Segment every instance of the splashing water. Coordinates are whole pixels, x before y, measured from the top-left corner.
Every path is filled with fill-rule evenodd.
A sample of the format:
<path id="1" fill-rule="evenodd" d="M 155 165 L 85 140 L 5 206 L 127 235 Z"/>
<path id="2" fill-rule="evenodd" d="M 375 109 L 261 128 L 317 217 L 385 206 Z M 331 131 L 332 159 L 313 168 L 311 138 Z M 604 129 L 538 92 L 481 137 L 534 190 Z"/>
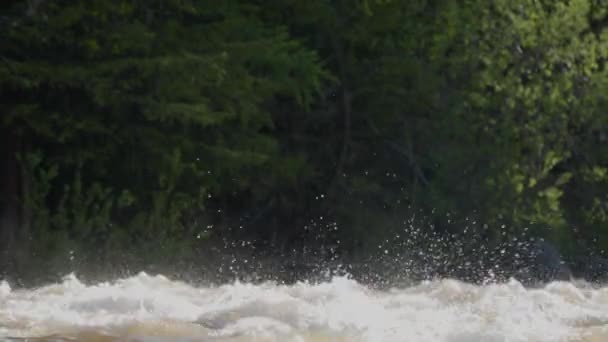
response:
<path id="1" fill-rule="evenodd" d="M 514 279 L 506 283 L 477 286 L 449 279 L 423 282 L 413 287 L 387 290 L 373 290 L 346 277 L 335 277 L 331 281 L 317 284 L 299 283 L 291 285 L 237 283 L 211 287 L 194 287 L 182 282 L 141 273 L 137 276 L 87 287 L 72 274 L 62 282 L 32 290 L 12 290 L 6 282 L 0 283 L 0 335 L 12 340 L 61 341 L 75 340 L 98 341 L 384 341 L 442 341 L 457 342 L 480 341 L 560 341 L 608 341 L 608 288 L 595 288 L 583 283 L 553 282 L 540 289 L 526 289 Z"/>

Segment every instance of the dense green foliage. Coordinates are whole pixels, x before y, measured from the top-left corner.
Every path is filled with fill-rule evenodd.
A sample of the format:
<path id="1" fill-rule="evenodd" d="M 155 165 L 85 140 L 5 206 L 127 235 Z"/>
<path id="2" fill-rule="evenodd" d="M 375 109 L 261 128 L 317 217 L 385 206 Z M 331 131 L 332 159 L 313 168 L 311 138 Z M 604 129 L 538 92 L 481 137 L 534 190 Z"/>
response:
<path id="1" fill-rule="evenodd" d="M 608 5 L 601 0 L 500 0 L 496 1 L 370 0 L 256 0 L 72 1 L 7 1 L 0 15 L 0 79 L 2 154 L 4 167 L 0 171 L 3 272 L 17 272 L 27 266 L 64 269 L 69 262 L 108 264 L 120 262 L 166 263 L 211 256 L 211 246 L 246 240 L 279 253 L 306 246 L 324 249 L 336 246 L 343 255 L 367 255 L 403 231 L 416 215 L 425 217 L 424 229 L 448 235 L 471 229 L 491 245 L 528 231 L 555 240 L 570 256 L 602 252 L 608 245 L 608 114 L 608 76 L 605 65 L 608 54 Z"/>

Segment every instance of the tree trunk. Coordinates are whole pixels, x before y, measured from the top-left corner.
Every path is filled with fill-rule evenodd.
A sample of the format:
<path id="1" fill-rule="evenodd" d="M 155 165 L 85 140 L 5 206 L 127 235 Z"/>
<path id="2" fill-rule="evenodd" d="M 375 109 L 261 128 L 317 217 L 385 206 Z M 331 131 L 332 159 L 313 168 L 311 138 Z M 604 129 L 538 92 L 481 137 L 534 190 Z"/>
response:
<path id="1" fill-rule="evenodd" d="M 340 81 L 341 95 L 341 109 L 343 117 L 343 133 L 342 148 L 338 157 L 333 178 L 330 180 L 328 190 L 328 197 L 335 199 L 335 192 L 337 191 L 338 185 L 343 174 L 345 166 L 347 162 L 351 141 L 352 109 L 352 102 L 353 100 L 345 64 L 347 63 L 344 48 L 337 40 L 333 42 Z"/>
<path id="2" fill-rule="evenodd" d="M 15 272 L 15 255 L 18 230 L 21 223 L 21 182 L 19 162 L 17 156 L 20 146 L 18 136 L 8 128 L 0 128 L 0 157 L 2 161 L 0 168 L 0 270 L 3 274 Z"/>

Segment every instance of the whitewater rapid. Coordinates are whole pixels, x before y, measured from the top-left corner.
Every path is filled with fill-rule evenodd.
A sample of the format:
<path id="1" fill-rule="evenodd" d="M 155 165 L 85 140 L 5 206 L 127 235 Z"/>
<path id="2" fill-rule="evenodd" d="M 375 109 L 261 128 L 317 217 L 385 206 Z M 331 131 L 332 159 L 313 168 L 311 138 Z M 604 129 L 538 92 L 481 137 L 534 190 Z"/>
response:
<path id="1" fill-rule="evenodd" d="M 608 341 L 608 288 L 592 287 L 583 283 L 555 282 L 538 289 L 526 289 L 514 279 L 507 283 L 478 286 L 451 280 L 426 281 L 411 287 L 386 290 L 374 290 L 346 277 L 335 277 L 330 281 L 316 284 L 300 283 L 292 285 L 233 283 L 220 286 L 196 287 L 186 283 L 141 273 L 136 276 L 96 285 L 85 285 L 73 275 L 67 276 L 62 282 L 31 290 L 13 289 L 5 282 L 0 283 L 0 335 L 6 340 L 67 341 L 354 341 L 490 342 L 525 341 L 551 342 Z"/>

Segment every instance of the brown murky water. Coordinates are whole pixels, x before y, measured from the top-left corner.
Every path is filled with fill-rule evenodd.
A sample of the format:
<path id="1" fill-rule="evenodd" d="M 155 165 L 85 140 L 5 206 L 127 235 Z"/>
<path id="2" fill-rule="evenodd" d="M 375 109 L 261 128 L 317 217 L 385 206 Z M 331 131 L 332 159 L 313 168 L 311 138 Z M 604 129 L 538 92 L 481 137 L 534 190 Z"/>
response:
<path id="1" fill-rule="evenodd" d="M 539 289 L 526 289 L 518 282 L 477 286 L 446 279 L 422 283 L 416 286 L 384 291 L 372 290 L 348 278 L 338 277 L 329 282 L 318 284 L 299 283 L 289 286 L 268 283 L 260 285 L 237 283 L 216 287 L 195 287 L 160 276 L 141 275 L 108 283 L 87 286 L 71 275 L 62 282 L 33 290 L 12 290 L 7 283 L 0 283 L 0 338 L 9 341 L 296 341 L 337 341 L 520 342 L 591 342 L 608 341 L 608 288 L 593 288 L 583 283 L 556 282 Z"/>

